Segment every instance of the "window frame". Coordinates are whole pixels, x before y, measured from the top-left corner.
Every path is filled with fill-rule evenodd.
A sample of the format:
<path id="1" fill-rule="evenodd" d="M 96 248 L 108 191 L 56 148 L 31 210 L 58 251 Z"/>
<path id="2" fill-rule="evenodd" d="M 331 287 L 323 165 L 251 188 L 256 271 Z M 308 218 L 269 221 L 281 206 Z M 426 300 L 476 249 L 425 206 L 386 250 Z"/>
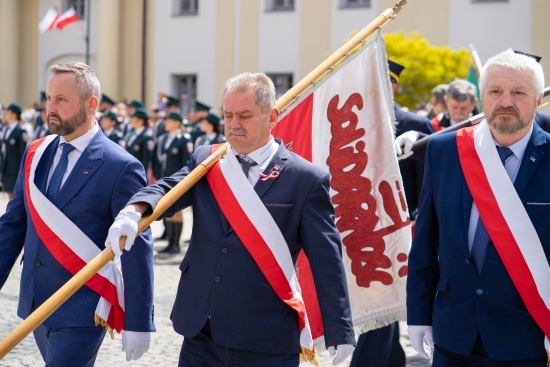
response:
<path id="1" fill-rule="evenodd" d="M 64 10 L 65 11 L 69 10 L 73 6 L 79 18 L 79 20 L 86 20 L 87 2 L 88 0 L 66 0 L 63 2 Z"/>
<path id="2" fill-rule="evenodd" d="M 173 16 L 197 16 L 199 13 L 199 0 L 174 0 L 173 5 Z M 184 7 L 183 2 L 188 2 L 190 6 L 190 10 L 185 10 Z"/>
<path id="3" fill-rule="evenodd" d="M 172 86 L 173 96 L 179 98 L 181 103 L 180 108 L 183 116 L 186 116 L 194 107 L 195 102 L 197 97 L 198 74 L 172 74 L 171 77 L 173 88 Z M 182 87 L 184 84 L 188 84 L 191 90 L 186 90 Z"/>
<path id="4" fill-rule="evenodd" d="M 371 8 L 372 2 L 371 4 L 371 0 L 358 0 L 362 2 L 356 3 L 350 3 L 350 0 L 340 0 L 340 3 L 339 8 L 342 9 L 346 9 L 367 8 Z"/>
<path id="5" fill-rule="evenodd" d="M 266 0 L 266 12 L 282 12 L 295 11 L 295 0 L 281 0 L 285 3 L 281 6 L 276 4 L 276 0 Z"/>

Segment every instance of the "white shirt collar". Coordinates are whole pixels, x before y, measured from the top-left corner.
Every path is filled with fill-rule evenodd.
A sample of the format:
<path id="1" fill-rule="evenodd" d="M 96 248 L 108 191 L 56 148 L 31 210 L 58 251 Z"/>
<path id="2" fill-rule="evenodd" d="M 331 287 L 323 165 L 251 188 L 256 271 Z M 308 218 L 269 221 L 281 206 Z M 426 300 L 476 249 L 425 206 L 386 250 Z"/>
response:
<path id="1" fill-rule="evenodd" d="M 91 130 L 90 130 L 81 136 L 69 142 L 72 145 L 78 150 L 81 152 L 83 152 L 89 144 L 90 142 L 99 130 L 99 126 L 96 122 Z M 60 145 L 67 142 L 65 138 L 62 136 L 60 136 L 59 145 Z"/>
<path id="2" fill-rule="evenodd" d="M 145 129 L 145 127 L 143 126 L 139 128 L 140 129 L 134 130 L 136 136 L 141 134 Z"/>
<path id="3" fill-rule="evenodd" d="M 279 146 L 271 135 L 269 142 L 265 145 L 246 155 L 249 158 L 255 162 L 260 165 L 267 159 L 272 156 L 272 155 L 278 148 Z M 243 155 L 235 151 L 232 146 L 231 148 L 236 155 Z"/>

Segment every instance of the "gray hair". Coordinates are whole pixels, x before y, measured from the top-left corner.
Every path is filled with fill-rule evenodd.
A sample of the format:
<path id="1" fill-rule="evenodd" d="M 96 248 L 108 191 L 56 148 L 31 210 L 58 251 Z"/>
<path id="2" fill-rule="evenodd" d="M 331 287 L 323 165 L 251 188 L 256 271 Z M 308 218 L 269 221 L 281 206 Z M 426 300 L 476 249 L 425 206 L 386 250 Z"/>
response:
<path id="1" fill-rule="evenodd" d="M 95 96 L 99 98 L 100 92 L 100 84 L 98 79 L 91 67 L 81 62 L 70 62 L 65 64 L 57 64 L 50 67 L 49 71 L 53 74 L 71 73 L 75 74 L 75 88 L 80 96 L 80 100 L 84 101 L 90 97 Z"/>
<path id="2" fill-rule="evenodd" d="M 275 107 L 276 103 L 276 96 L 274 84 L 268 76 L 262 73 L 251 73 L 245 72 L 232 77 L 228 79 L 222 92 L 222 101 L 227 93 L 240 93 L 247 92 L 251 90 L 255 92 L 255 104 L 260 107 L 262 113 L 267 113 L 270 109 Z"/>
<path id="3" fill-rule="evenodd" d="M 446 96 L 447 96 L 447 99 L 452 99 L 460 102 L 465 101 L 468 99 L 472 102 L 477 98 L 477 90 L 475 85 L 468 81 L 463 79 L 457 79 L 452 82 L 449 85 Z"/>
<path id="4" fill-rule="evenodd" d="M 530 71 L 533 77 L 532 84 L 537 95 L 544 92 L 544 73 L 541 65 L 532 57 L 514 53 L 513 49 L 509 49 L 489 59 L 482 69 L 479 83 L 481 91 L 483 91 L 487 82 L 487 75 L 490 68 L 498 66 L 518 71 L 523 70 Z"/>

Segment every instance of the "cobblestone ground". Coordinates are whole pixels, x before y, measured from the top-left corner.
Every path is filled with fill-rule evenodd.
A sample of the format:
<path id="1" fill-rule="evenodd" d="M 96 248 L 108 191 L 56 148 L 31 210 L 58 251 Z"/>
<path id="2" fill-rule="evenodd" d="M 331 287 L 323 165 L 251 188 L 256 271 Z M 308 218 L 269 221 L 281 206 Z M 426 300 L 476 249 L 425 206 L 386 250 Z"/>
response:
<path id="1" fill-rule="evenodd" d="M 126 362 L 125 355 L 121 350 L 121 335 L 115 335 L 115 340 L 111 340 L 107 335 L 97 357 L 95 367 L 135 366 L 152 367 L 176 366 L 183 337 L 174 332 L 169 317 L 176 291 L 179 274 L 178 266 L 184 254 L 169 256 L 155 256 L 155 323 L 158 331 L 152 334 L 152 345 L 149 351 L 138 361 Z M 0 338 L 3 338 L 22 322 L 16 315 L 20 273 L 21 268 L 18 261 L 12 271 L 8 280 L 0 292 Z M 30 367 L 43 366 L 43 362 L 31 334 L 26 338 L 5 357 L 0 362 L 0 367 Z M 401 328 L 402 333 L 401 340 L 407 356 L 407 366 L 415 367 L 430 366 L 429 362 L 417 354 L 411 347 L 407 336 L 403 333 L 407 327 L 403 324 Z M 185 226 L 182 241 L 190 237 L 191 223 L 191 211 L 184 211 L 185 217 Z M 320 367 L 326 367 L 332 366 L 331 359 L 326 351 L 319 355 Z M 4 212 L 7 201 L 7 195 L 0 192 L 0 213 Z M 162 224 L 156 223 L 152 227 L 154 237 L 158 237 L 162 229 Z M 155 243 L 156 249 L 164 246 L 166 242 L 160 241 Z M 339 366 L 349 366 L 349 358 Z"/>

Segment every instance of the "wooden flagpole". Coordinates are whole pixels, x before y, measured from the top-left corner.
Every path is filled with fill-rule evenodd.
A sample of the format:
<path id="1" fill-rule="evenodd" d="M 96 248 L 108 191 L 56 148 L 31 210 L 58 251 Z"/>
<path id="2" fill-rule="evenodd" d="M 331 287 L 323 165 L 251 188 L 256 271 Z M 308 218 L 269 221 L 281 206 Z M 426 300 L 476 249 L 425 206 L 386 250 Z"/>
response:
<path id="1" fill-rule="evenodd" d="M 86 265 L 55 293 L 39 307 L 5 338 L 0 343 L 0 360 L 5 356 L 31 332 L 36 328 L 106 264 L 115 257 L 111 248 L 106 248 L 95 258 Z M 300 99 L 301 95 L 316 84 L 317 80 L 334 70 L 339 64 L 350 56 L 353 50 L 363 43 L 375 32 L 389 21 L 395 17 L 408 0 L 399 0 L 393 8 L 388 8 L 368 25 L 316 68 L 297 84 L 278 99 L 276 105 L 279 110 L 283 110 Z M 215 152 L 207 158 L 164 196 L 159 201 L 154 211 L 150 216 L 144 217 L 139 221 L 138 233 L 140 233 L 180 198 L 186 192 L 205 175 L 214 164 L 224 156 L 229 145 L 225 143 Z M 124 248 L 126 237 L 121 237 L 120 248 Z"/>

